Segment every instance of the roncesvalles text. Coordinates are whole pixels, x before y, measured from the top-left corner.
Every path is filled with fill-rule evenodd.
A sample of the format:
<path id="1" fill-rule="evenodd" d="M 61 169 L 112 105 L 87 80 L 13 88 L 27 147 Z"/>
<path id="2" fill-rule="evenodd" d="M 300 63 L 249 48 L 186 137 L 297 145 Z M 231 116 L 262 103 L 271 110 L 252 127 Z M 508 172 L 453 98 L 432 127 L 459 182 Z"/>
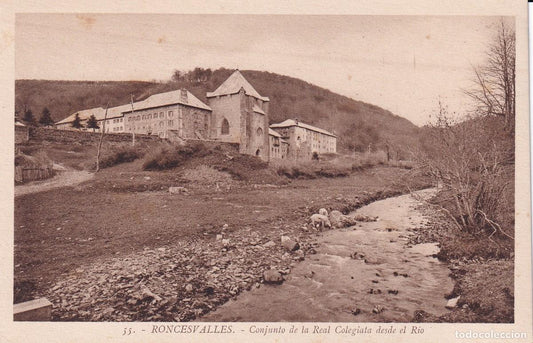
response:
<path id="1" fill-rule="evenodd" d="M 151 334 L 192 334 L 196 333 L 207 334 L 226 334 L 235 333 L 231 325 L 198 325 L 180 324 L 182 325 L 174 324 L 152 324 Z"/>

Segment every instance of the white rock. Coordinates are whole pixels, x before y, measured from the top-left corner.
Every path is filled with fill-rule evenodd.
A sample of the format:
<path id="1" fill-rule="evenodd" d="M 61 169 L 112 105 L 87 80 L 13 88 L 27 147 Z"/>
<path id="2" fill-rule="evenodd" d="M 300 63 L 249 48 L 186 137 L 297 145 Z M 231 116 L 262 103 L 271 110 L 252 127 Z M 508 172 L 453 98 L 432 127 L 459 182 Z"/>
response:
<path id="1" fill-rule="evenodd" d="M 183 187 L 169 187 L 169 193 L 172 194 L 189 194 L 189 192 L 187 188 Z"/>
<path id="2" fill-rule="evenodd" d="M 299 249 L 299 244 L 295 241 L 290 238 L 291 237 L 286 236 L 282 236 L 281 239 L 281 243 L 284 248 L 289 251 L 294 251 Z"/>
<path id="3" fill-rule="evenodd" d="M 452 309 L 456 307 L 459 299 L 460 299 L 460 296 L 457 296 L 459 297 L 449 299 L 445 307 L 449 309 Z"/>
<path id="4" fill-rule="evenodd" d="M 283 282 L 283 277 L 279 271 L 271 269 L 264 272 L 263 276 L 265 283 L 270 283 L 279 284 Z"/>

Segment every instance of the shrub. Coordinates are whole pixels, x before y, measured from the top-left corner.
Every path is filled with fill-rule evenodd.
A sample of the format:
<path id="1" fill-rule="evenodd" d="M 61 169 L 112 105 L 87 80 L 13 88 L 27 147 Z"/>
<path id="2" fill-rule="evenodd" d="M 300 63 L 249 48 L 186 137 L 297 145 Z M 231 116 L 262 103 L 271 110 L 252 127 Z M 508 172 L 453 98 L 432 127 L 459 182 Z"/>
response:
<path id="1" fill-rule="evenodd" d="M 253 175 L 259 170 L 263 170 L 268 168 L 268 163 L 255 156 L 245 155 L 239 154 L 226 161 L 222 163 L 218 163 L 215 167 L 217 170 L 226 172 L 233 176 L 236 180 L 248 180 L 253 179 Z"/>
<path id="2" fill-rule="evenodd" d="M 290 179 L 314 179 L 318 177 L 341 177 L 348 176 L 352 171 L 351 166 L 349 161 L 342 161 L 338 159 L 337 160 L 327 161 L 305 161 L 283 160 L 272 161 L 271 166 L 279 176 L 284 176 Z"/>
<path id="3" fill-rule="evenodd" d="M 143 156 L 143 152 L 139 148 L 133 147 L 121 147 L 104 154 L 100 160 L 100 168 L 107 168 L 119 164 L 133 161 Z"/>
<path id="4" fill-rule="evenodd" d="M 31 168 L 37 168 L 52 167 L 53 162 L 48 156 L 46 152 L 41 150 L 33 151 L 31 155 L 25 153 L 21 151 L 15 157 L 15 166 L 19 166 Z"/>
<path id="5" fill-rule="evenodd" d="M 473 118 L 457 123 L 452 121 L 443 106 L 437 116 L 437 125 L 428 129 L 430 143 L 420 155 L 419 165 L 429 172 L 442 187 L 441 196 L 446 198 L 442 206 L 454 221 L 459 230 L 477 235 L 485 230 L 490 242 L 494 235 L 511 239 L 514 235 L 514 175 L 514 137 L 504 130 L 502 119 L 491 117 L 481 117 Z"/>
<path id="6" fill-rule="evenodd" d="M 331 166 L 325 166 L 314 173 L 318 176 L 331 178 L 336 177 L 344 177 L 349 175 L 351 171 L 351 167 L 350 169 L 346 168 L 341 168 L 333 166 L 329 165 Z"/>
<path id="7" fill-rule="evenodd" d="M 183 159 L 181 155 L 178 152 L 178 151 L 169 147 L 160 147 L 155 150 L 151 152 L 146 155 L 143 164 L 143 170 L 159 170 L 170 169 L 178 166 Z"/>
<path id="8" fill-rule="evenodd" d="M 201 142 L 195 142 L 180 146 L 170 145 L 157 148 L 156 150 L 147 154 L 143 163 L 143 170 L 163 170 L 175 168 L 186 161 L 194 157 L 203 157 L 210 153 L 209 149 Z"/>

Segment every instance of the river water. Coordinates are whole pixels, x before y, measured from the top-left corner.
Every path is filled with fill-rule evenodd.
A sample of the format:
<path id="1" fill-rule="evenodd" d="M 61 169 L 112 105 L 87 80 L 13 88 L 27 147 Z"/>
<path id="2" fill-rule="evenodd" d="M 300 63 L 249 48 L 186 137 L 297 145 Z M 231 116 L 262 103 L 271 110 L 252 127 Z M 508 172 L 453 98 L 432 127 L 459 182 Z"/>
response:
<path id="1" fill-rule="evenodd" d="M 411 322 L 415 310 L 423 310 L 435 315 L 447 313 L 445 294 L 450 293 L 453 287 L 449 269 L 432 255 L 438 252 L 438 247 L 432 243 L 408 245 L 409 228 L 424 227 L 427 220 L 417 208 L 420 199 L 430 196 L 434 190 L 416 191 L 416 197 L 405 195 L 378 201 L 361 208 L 354 213 L 379 217 L 377 222 L 359 222 L 355 227 L 325 231 L 318 240 L 317 254 L 307 256 L 303 262 L 296 264 L 282 285 L 266 285 L 240 294 L 236 300 L 232 300 L 200 319 L 204 321 L 226 321 L 276 322 L 280 321 L 315 322 Z"/>

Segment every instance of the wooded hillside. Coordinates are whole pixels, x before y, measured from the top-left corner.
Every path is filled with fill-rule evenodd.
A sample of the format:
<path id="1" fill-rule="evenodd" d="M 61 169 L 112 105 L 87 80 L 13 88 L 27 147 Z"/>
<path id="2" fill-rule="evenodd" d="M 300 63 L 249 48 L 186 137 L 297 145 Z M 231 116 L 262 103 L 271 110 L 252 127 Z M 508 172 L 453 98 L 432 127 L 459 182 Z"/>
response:
<path id="1" fill-rule="evenodd" d="M 332 131 L 339 136 L 338 147 L 340 151 L 358 151 L 383 149 L 388 143 L 394 158 L 397 152 L 400 158 L 405 158 L 406 152 L 417 144 L 418 127 L 407 120 L 377 106 L 348 98 L 299 79 L 268 72 L 244 70 L 243 74 L 259 93 L 270 98 L 270 122 L 275 123 L 290 118 L 297 118 L 303 121 Z M 223 68 L 212 71 L 198 68 L 190 72 L 178 72 L 167 82 L 119 81 L 61 81 L 39 80 L 17 80 L 15 85 L 16 99 L 16 110 L 21 114 L 27 109 L 31 109 L 35 118 L 39 118 L 44 107 L 48 108 L 54 121 L 58 121 L 79 110 L 95 107 L 115 106 L 130 102 L 130 94 L 133 94 L 135 101 L 143 99 L 153 94 L 182 88 L 186 88 L 203 101 L 206 101 L 206 92 L 215 90 L 233 71 Z"/>

